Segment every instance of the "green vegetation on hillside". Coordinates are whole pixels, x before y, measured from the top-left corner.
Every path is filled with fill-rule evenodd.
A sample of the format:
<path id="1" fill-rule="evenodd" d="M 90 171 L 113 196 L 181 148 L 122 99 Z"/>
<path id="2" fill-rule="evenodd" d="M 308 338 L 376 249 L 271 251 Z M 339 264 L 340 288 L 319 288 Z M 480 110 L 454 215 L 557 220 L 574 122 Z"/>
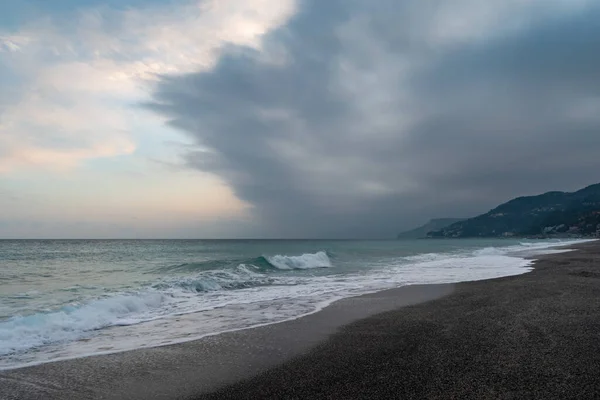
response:
<path id="1" fill-rule="evenodd" d="M 519 197 L 501 205 L 485 214 L 463 221 L 455 223 L 447 227 L 429 232 L 427 237 L 496 237 L 529 236 L 543 237 L 554 236 L 581 236 L 600 237 L 600 184 L 595 184 L 573 193 L 563 192 L 550 192 L 537 196 Z"/>

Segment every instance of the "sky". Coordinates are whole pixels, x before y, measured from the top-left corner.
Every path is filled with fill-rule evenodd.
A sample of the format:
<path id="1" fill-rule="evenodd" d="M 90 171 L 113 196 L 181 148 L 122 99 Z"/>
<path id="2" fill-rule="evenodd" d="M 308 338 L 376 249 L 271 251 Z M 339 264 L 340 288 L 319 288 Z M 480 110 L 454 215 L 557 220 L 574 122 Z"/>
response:
<path id="1" fill-rule="evenodd" d="M 390 238 L 431 218 L 476 216 L 513 197 L 555 190 L 573 191 L 600 180 L 600 3 L 591 0 L 114 0 L 5 0 L 0 3 L 0 238 Z"/>

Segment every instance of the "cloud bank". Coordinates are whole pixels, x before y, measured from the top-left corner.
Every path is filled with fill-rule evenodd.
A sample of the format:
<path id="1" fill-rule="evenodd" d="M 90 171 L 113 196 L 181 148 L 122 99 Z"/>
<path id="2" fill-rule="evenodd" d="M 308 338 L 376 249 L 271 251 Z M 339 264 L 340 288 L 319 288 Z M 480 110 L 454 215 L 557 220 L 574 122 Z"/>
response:
<path id="1" fill-rule="evenodd" d="M 150 108 L 165 117 L 197 144 L 184 154 L 188 166 L 221 176 L 241 199 L 253 205 L 253 211 L 262 224 L 260 235 L 291 237 L 391 237 L 399 230 L 432 217 L 471 216 L 516 196 L 557 189 L 574 189 L 600 180 L 600 56 L 596 50 L 600 33 L 600 7 L 592 1 L 388 1 L 306 1 L 301 2 L 297 14 L 285 25 L 267 35 L 261 50 L 231 45 L 211 70 L 162 76 L 155 89 Z"/>

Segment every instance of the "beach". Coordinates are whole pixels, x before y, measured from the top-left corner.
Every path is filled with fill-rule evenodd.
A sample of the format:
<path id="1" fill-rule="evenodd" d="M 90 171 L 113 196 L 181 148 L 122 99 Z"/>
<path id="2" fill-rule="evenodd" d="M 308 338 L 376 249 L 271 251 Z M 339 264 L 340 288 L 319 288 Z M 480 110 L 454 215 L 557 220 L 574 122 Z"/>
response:
<path id="1" fill-rule="evenodd" d="M 600 396 L 600 383 L 596 380 L 600 372 L 600 268 L 600 244 L 593 242 L 574 246 L 578 251 L 539 257 L 532 272 L 521 275 L 481 281 L 452 284 L 409 286 L 341 300 L 314 314 L 282 323 L 221 334 L 179 344 L 62 361 L 0 372 L 1 399 L 69 399 L 279 398 L 592 398 Z"/>
<path id="2" fill-rule="evenodd" d="M 1 399 L 88 399 L 92 398 L 113 399 L 163 399 L 186 398 L 246 379 L 301 354 L 323 342 L 341 326 L 371 315 L 444 296 L 452 291 L 454 285 L 416 285 L 341 300 L 319 312 L 288 322 L 216 335 L 193 341 L 168 346 L 62 361 L 0 372 Z"/>
<path id="3" fill-rule="evenodd" d="M 246 398 L 340 398 L 465 399 L 591 399 L 600 397 L 600 249 L 599 242 L 576 246 L 579 251 L 542 257 L 533 272 L 519 276 L 476 282 L 457 284 L 452 294 L 438 300 L 377 315 L 346 326 L 329 340 L 307 355 L 252 379 L 197 399 Z"/>

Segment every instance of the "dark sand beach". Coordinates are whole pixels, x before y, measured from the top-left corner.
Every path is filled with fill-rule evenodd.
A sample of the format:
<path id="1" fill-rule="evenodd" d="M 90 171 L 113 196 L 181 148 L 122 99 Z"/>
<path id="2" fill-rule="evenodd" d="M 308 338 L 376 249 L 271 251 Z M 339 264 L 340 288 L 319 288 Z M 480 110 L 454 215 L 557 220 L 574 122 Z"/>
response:
<path id="1" fill-rule="evenodd" d="M 254 378 L 197 399 L 245 399 L 268 398 L 311 399 L 389 398 L 412 399 L 600 399 L 600 242 L 577 245 L 579 251 L 542 257 L 533 272 L 524 275 L 485 281 L 457 284 L 453 294 L 438 300 L 377 315 L 346 326 L 326 342 L 306 355 Z"/>
<path id="2" fill-rule="evenodd" d="M 451 293 L 454 285 L 415 285 L 342 300 L 333 304 L 321 311 L 305 317 L 282 323 L 222 334 L 179 344 L 56 362 L 0 372 L 0 399 L 170 399 L 189 398 L 256 375 L 304 353 L 325 340 L 341 326 L 375 314 L 434 299 Z"/>
<path id="3" fill-rule="evenodd" d="M 576 246 L 579 251 L 542 257 L 533 272 L 519 276 L 450 285 L 411 286 L 340 301 L 318 313 L 289 322 L 215 336 L 176 345 L 64 361 L 0 372 L 0 399 L 147 399 L 329 398 L 502 398 L 577 399 L 600 398 L 600 243 L 594 242 Z"/>

